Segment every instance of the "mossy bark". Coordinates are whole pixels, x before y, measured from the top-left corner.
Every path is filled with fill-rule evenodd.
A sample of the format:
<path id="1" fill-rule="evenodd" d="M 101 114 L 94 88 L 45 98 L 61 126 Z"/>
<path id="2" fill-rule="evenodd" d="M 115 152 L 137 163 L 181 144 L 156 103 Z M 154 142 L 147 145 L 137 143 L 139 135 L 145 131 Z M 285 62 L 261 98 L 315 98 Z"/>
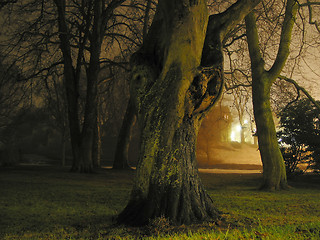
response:
<path id="1" fill-rule="evenodd" d="M 179 128 L 174 130 L 171 139 L 171 143 L 167 142 L 167 138 L 159 136 L 155 136 L 151 133 L 144 137 L 148 141 L 142 141 L 144 149 L 155 148 L 152 154 L 157 156 L 146 155 L 148 151 L 144 151 L 143 159 L 139 162 L 136 185 L 132 193 L 132 197 L 125 210 L 120 214 L 118 219 L 121 223 L 125 223 L 133 225 L 141 225 L 148 224 L 149 220 L 162 216 L 168 218 L 172 224 L 187 224 L 207 220 L 215 220 L 219 217 L 219 213 L 215 207 L 211 199 L 205 190 L 198 175 L 197 164 L 195 154 L 195 142 L 199 123 L 187 117 L 183 119 Z M 150 164 L 150 156 L 157 161 Z M 148 178 L 144 177 L 149 174 Z"/>
<path id="2" fill-rule="evenodd" d="M 254 13 L 250 13 L 245 19 L 246 23 L 247 38 L 251 62 L 252 74 L 252 88 L 254 115 L 257 127 L 258 144 L 263 165 L 263 183 L 261 187 L 263 189 L 274 191 L 272 190 L 286 189 L 288 186 L 284 161 L 277 142 L 275 126 L 273 119 L 270 103 L 270 92 L 271 86 L 282 70 L 289 54 L 289 48 L 291 40 L 291 34 L 298 7 L 296 0 L 288 0 L 286 5 L 285 16 L 282 28 L 278 52 L 275 60 L 270 70 L 266 71 L 264 61 L 260 52 L 258 32 Z"/>
<path id="3" fill-rule="evenodd" d="M 258 142 L 261 158 L 263 165 L 263 181 L 261 189 L 271 190 L 272 191 L 281 189 L 285 189 L 288 187 L 287 183 L 286 170 L 283 158 L 280 150 L 278 144 L 273 116 L 270 104 L 270 90 L 271 86 L 268 80 L 268 76 L 263 74 L 259 79 L 261 81 L 254 80 L 252 85 L 253 97 L 254 114 L 257 130 L 258 138 Z"/>
<path id="4" fill-rule="evenodd" d="M 186 224 L 208 220 L 216 221 L 219 217 L 219 211 L 215 208 L 212 200 L 205 190 L 198 175 L 195 151 L 198 131 L 201 121 L 215 103 L 221 93 L 223 84 L 223 67 L 222 40 L 225 35 L 225 28 L 244 18 L 240 17 L 235 21 L 231 21 L 232 11 L 225 15 L 220 15 L 210 19 L 208 24 L 207 5 L 205 0 L 185 1 L 160 0 L 157 9 L 152 25 L 141 49 L 131 57 L 132 66 L 131 95 L 141 130 L 141 148 L 134 185 L 128 205 L 118 217 L 118 223 L 133 225 L 145 225 L 153 218 L 165 217 L 173 224 Z M 258 1 L 241 1 L 245 10 L 242 14 L 255 6 Z M 236 9 L 240 5 L 233 5 Z"/>
<path id="5" fill-rule="evenodd" d="M 185 7 L 182 2 L 165 0 L 159 2 L 155 18 L 144 46 L 132 59 L 133 65 L 131 94 L 138 117 L 139 125 L 142 126 L 140 155 L 135 182 L 130 201 L 118 218 L 118 222 L 134 225 L 140 225 L 147 224 L 150 219 L 164 216 L 174 224 L 190 223 L 197 220 L 211 219 L 218 217 L 218 212 L 214 207 L 211 199 L 205 191 L 197 172 L 195 153 L 195 143 L 200 121 L 200 114 L 193 116 L 194 106 L 192 102 L 190 88 L 195 77 L 198 73 L 207 24 L 207 7 L 205 1 L 196 1 Z M 155 50 L 156 54 L 148 55 Z"/>

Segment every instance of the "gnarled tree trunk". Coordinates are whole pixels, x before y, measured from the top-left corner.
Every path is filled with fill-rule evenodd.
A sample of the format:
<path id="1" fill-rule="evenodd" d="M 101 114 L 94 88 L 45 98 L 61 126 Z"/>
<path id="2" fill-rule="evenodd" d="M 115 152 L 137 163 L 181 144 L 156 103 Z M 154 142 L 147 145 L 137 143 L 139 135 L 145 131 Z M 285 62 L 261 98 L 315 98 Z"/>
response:
<path id="1" fill-rule="evenodd" d="M 141 145 L 139 161 L 134 185 L 128 205 L 118 217 L 118 222 L 133 225 L 143 225 L 148 223 L 150 219 L 161 217 L 168 218 L 172 224 L 186 224 L 199 221 L 219 219 L 219 214 L 210 197 L 205 191 L 198 174 L 195 153 L 195 146 L 199 127 L 202 119 L 212 107 L 220 95 L 223 84 L 223 69 L 222 40 L 226 33 L 248 13 L 259 1 L 241 1 L 224 14 L 211 17 L 207 31 L 208 18 L 206 0 L 189 1 L 159 0 L 157 11 L 145 42 L 140 50 L 132 56 L 132 71 L 131 94 L 137 114 L 139 125 L 141 129 Z"/>
<path id="2" fill-rule="evenodd" d="M 182 2 L 165 0 L 159 2 L 157 13 L 144 46 L 132 59 L 133 63 L 133 69 L 131 89 L 131 96 L 138 114 L 139 125 L 142 126 L 141 139 L 141 149 L 134 189 L 133 188 L 131 199 L 124 211 L 119 215 L 118 222 L 136 225 L 148 224 L 149 219 L 164 216 L 174 223 L 189 223 L 194 221 L 214 218 L 218 217 L 218 212 L 214 207 L 211 199 L 205 191 L 197 172 L 195 153 L 195 143 L 200 123 L 201 114 L 194 114 L 195 108 L 194 102 L 200 99 L 194 98 L 196 93 L 203 96 L 202 90 L 206 92 L 205 84 L 199 82 L 206 80 L 201 78 L 198 68 L 200 64 L 202 49 L 206 31 L 207 21 L 207 7 L 205 1 L 196 1 L 185 7 Z M 154 55 L 148 55 L 156 50 Z M 201 105 L 201 101 L 197 102 Z"/>
<path id="3" fill-rule="evenodd" d="M 144 133 L 142 147 L 144 151 L 139 163 L 137 177 L 131 199 L 126 208 L 120 215 L 118 220 L 122 223 L 137 225 L 141 225 L 148 224 L 149 220 L 162 216 L 168 218 L 172 224 L 188 224 L 192 222 L 207 220 L 214 220 L 218 218 L 219 214 L 211 199 L 204 189 L 198 174 L 195 152 L 195 144 L 199 122 L 185 116 L 177 129 L 170 128 L 165 136 L 157 134 L 153 134 L 154 128 L 150 125 L 148 131 Z M 162 123 L 162 128 L 167 124 Z M 148 178 L 144 177 L 148 174 Z"/>

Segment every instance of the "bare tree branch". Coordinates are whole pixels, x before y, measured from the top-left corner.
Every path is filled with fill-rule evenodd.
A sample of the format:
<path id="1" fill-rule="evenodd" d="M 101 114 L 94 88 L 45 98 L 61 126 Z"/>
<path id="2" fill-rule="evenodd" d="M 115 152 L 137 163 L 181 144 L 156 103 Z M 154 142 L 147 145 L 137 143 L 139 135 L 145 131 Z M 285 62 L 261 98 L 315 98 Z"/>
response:
<path id="1" fill-rule="evenodd" d="M 294 85 L 297 90 L 298 91 L 302 91 L 305 95 L 317 108 L 318 109 L 320 110 L 320 106 L 314 98 L 309 94 L 307 90 L 304 89 L 306 88 L 301 87 L 296 81 L 290 78 L 288 78 L 284 76 L 279 76 L 279 79 L 281 79 L 286 81 Z"/>

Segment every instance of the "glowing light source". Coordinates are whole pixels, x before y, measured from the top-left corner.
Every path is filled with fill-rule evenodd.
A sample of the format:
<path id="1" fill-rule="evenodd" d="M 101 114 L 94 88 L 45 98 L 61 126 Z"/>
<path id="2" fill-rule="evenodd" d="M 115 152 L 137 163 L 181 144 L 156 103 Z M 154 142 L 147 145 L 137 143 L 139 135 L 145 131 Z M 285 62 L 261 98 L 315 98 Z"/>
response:
<path id="1" fill-rule="evenodd" d="M 230 136 L 231 140 L 231 141 L 235 141 L 236 140 L 235 137 L 235 133 L 236 132 L 232 131 Z"/>

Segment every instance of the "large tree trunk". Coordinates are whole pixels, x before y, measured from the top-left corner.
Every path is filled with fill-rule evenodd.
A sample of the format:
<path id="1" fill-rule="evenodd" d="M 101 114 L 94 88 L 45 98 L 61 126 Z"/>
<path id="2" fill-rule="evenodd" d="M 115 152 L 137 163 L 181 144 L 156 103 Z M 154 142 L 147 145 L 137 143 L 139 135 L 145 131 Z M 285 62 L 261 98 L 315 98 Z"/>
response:
<path id="1" fill-rule="evenodd" d="M 204 189 L 198 174 L 195 153 L 195 144 L 197 137 L 201 114 L 193 114 L 200 108 L 193 103 L 199 99 L 193 99 L 199 90 L 201 78 L 198 71 L 207 25 L 207 10 L 206 1 L 196 1 L 188 4 L 177 1 L 165 0 L 159 2 L 157 13 L 144 46 L 133 58 L 133 74 L 131 86 L 131 96 L 138 114 L 138 120 L 141 127 L 141 144 L 140 155 L 135 182 L 130 201 L 124 211 L 119 215 L 118 222 L 135 225 L 147 224 L 149 220 L 162 216 L 169 219 L 172 223 L 179 224 L 212 219 L 216 219 L 219 215 L 213 204 L 211 199 Z M 155 50 L 158 52 L 152 56 L 148 55 Z"/>
<path id="2" fill-rule="evenodd" d="M 142 137 L 142 148 L 143 152 L 137 170 L 138 177 L 135 184 L 131 199 L 126 208 L 120 215 L 118 220 L 122 223 L 137 225 L 148 224 L 149 220 L 162 216 L 168 218 L 172 224 L 188 224 L 194 222 L 206 220 L 214 220 L 218 218 L 219 213 L 214 206 L 211 199 L 204 189 L 198 174 L 195 152 L 195 143 L 200 122 L 185 116 L 178 128 L 173 127 L 169 129 L 167 133 L 159 135 L 159 131 L 164 132 L 160 128 L 167 127 L 175 118 L 169 115 L 167 121 L 155 126 L 149 125 Z M 144 177 L 148 174 L 148 178 Z"/>
<path id="3" fill-rule="evenodd" d="M 227 32 L 245 16 L 259 1 L 241 1 L 233 6 L 227 13 L 210 18 L 207 34 L 206 33 L 208 20 L 206 0 L 186 1 L 160 0 L 157 9 L 153 22 L 143 46 L 131 59 L 132 65 L 131 97 L 134 101 L 141 133 L 141 145 L 139 161 L 134 185 L 128 205 L 118 217 L 118 222 L 133 225 L 143 225 L 158 217 L 165 217 L 173 224 L 186 224 L 199 221 L 210 220 L 217 220 L 219 214 L 210 197 L 205 191 L 198 174 L 195 151 L 197 135 L 202 119 L 212 107 L 220 95 L 223 84 L 223 66 L 222 41 Z"/>
<path id="4" fill-rule="evenodd" d="M 130 169 L 130 167 L 128 161 L 129 148 L 130 144 L 132 128 L 134 124 L 135 120 L 135 110 L 131 99 L 129 99 L 129 100 L 122 124 L 118 137 L 113 166 L 113 169 Z"/>
<path id="5" fill-rule="evenodd" d="M 223 66 L 222 41 L 226 33 L 246 15 L 259 1 L 242 1 L 232 6 L 232 10 L 220 15 L 210 18 L 209 25 L 207 30 L 208 18 L 206 0 L 190 1 L 160 0 L 157 9 L 153 22 L 143 46 L 131 59 L 132 64 L 131 97 L 133 99 L 141 132 L 141 145 L 139 161 L 134 185 L 128 205 L 118 217 L 118 222 L 133 225 L 145 225 L 153 218 L 165 217 L 173 224 L 186 224 L 199 221 L 210 220 L 217 220 L 219 213 L 214 206 L 210 197 L 205 191 L 198 174 L 195 153 L 197 134 L 202 120 L 217 100 L 222 90 L 223 82 Z"/>

